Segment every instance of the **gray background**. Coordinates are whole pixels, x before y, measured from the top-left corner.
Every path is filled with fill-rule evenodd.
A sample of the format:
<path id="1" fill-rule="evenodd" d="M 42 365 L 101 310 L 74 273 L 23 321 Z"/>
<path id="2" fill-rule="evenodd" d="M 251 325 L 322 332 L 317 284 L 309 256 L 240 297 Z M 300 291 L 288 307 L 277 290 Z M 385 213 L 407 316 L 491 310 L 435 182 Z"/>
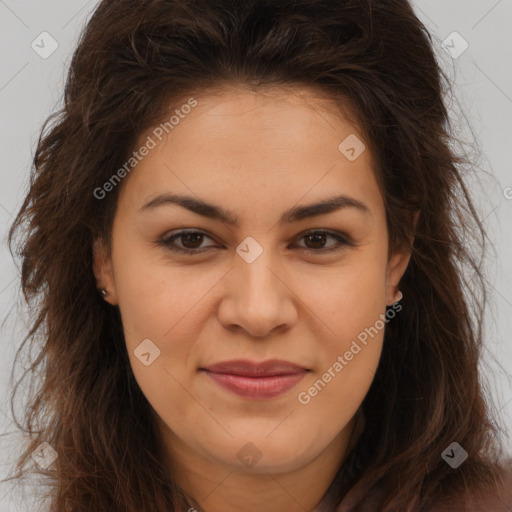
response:
<path id="1" fill-rule="evenodd" d="M 444 69 L 455 83 L 455 96 L 449 99 L 455 129 L 470 144 L 476 140 L 482 156 L 477 163 L 482 170 L 469 183 L 485 225 L 496 246 L 487 263 L 489 284 L 492 295 L 486 323 L 486 346 L 483 367 L 488 389 L 494 398 L 496 417 L 500 417 L 508 431 L 512 426 L 512 265 L 512 174 L 510 165 L 512 142 L 512 0 L 419 0 L 412 2 L 418 15 L 435 38 L 437 50 Z M 0 0 L 0 41 L 2 52 L 0 87 L 2 154 L 0 176 L 0 221 L 2 240 L 0 251 L 0 393 L 0 450 L 0 479 L 6 475 L 19 447 L 20 435 L 15 433 L 8 401 L 10 375 L 15 350 L 27 328 L 26 313 L 18 297 L 19 289 L 16 267 L 6 246 L 7 230 L 27 190 L 29 170 L 41 124 L 61 101 L 66 71 L 80 31 L 98 2 L 81 0 L 52 1 Z M 21 508 L 12 484 L 0 484 L 0 511 L 26 510 L 26 505 Z M 51 50 L 51 40 L 42 32 L 48 32 L 59 46 L 48 58 L 42 58 L 31 46 L 34 40 L 39 53 Z M 512 454 L 510 435 L 503 433 L 507 449 Z"/>

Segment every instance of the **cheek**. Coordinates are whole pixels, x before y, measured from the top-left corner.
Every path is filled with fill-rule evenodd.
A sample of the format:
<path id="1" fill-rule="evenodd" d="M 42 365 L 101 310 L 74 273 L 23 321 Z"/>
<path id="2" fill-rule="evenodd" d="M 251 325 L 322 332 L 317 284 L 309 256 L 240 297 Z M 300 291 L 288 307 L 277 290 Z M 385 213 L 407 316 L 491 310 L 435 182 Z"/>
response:
<path id="1" fill-rule="evenodd" d="M 218 267 L 207 272 L 198 272 L 197 268 L 173 267 L 162 261 L 145 261 L 133 252 L 129 258 L 120 258 L 117 264 L 116 285 L 126 345 L 134 375 L 143 393 L 156 410 L 166 410 L 171 400 L 177 407 L 185 407 L 190 399 L 179 384 L 185 383 L 189 377 L 186 373 L 193 367 L 197 366 L 198 351 L 195 347 L 202 329 L 211 312 L 212 304 L 208 299 L 214 291 L 215 286 L 226 272 Z M 151 340 L 149 347 L 150 357 L 137 358 L 142 354 L 139 348 L 144 340 Z M 144 350 L 143 354 L 147 354 L 149 350 Z"/>
<path id="2" fill-rule="evenodd" d="M 352 272 L 344 278 L 341 276 L 333 282 L 331 287 L 316 297 L 317 304 L 323 304 L 325 315 L 321 315 L 328 325 L 328 333 L 316 341 L 317 364 L 308 379 L 304 381 L 297 391 L 297 401 L 304 410 L 304 414 L 309 418 L 323 418 L 331 436 L 348 422 L 356 412 L 363 400 L 373 380 L 381 356 L 385 325 L 385 282 L 381 268 L 377 264 L 371 270 Z M 334 410 L 337 417 L 332 417 Z"/>
<path id="3" fill-rule="evenodd" d="M 193 365 L 192 359 L 197 356 L 194 347 L 203 321 L 204 311 L 201 300 L 213 286 L 215 280 L 206 276 L 194 280 L 189 278 L 184 271 L 160 265 L 147 265 L 137 274 L 124 273 L 119 302 L 126 344 L 131 366 L 136 380 L 142 392 L 160 417 L 164 418 L 169 424 L 173 424 L 174 412 L 179 410 L 179 417 L 187 417 L 187 422 L 200 421 L 202 410 L 191 400 L 187 390 L 187 372 Z M 150 353 L 149 364 L 141 357 L 140 343 L 147 339 L 151 340 L 150 348 L 142 353 Z"/>
<path id="4" fill-rule="evenodd" d="M 309 379 L 300 386 L 298 397 L 299 403 L 305 406 L 312 415 L 324 415 L 329 408 L 326 404 L 338 404 L 341 411 L 345 411 L 347 421 L 358 408 L 371 384 L 379 362 L 386 323 L 383 319 L 386 311 L 385 298 L 385 261 L 378 255 L 370 255 L 366 257 L 361 257 L 358 262 L 346 267 L 331 275 L 329 280 L 309 294 L 308 301 L 324 327 L 322 337 L 317 337 L 316 348 L 318 357 L 316 366 Z"/>
<path id="5" fill-rule="evenodd" d="M 123 321 L 123 327 L 127 335 L 127 344 L 130 345 L 145 338 L 160 340 L 171 338 L 178 332 L 190 332 L 191 318 L 196 317 L 201 308 L 201 301 L 222 276 L 220 269 L 198 273 L 197 269 L 177 266 L 166 262 L 162 254 L 150 260 L 146 254 L 152 251 L 131 252 L 127 257 L 120 256 L 115 264 L 116 268 L 115 276 L 120 310 Z"/>
<path id="6" fill-rule="evenodd" d="M 374 324 L 385 310 L 386 298 L 385 261 L 377 256 L 361 254 L 357 262 L 348 264 L 335 270 L 324 278 L 313 277 L 309 280 L 307 276 L 301 278 L 302 283 L 301 287 L 304 301 L 320 320 L 329 335 L 325 341 L 325 346 L 329 348 L 329 352 L 343 350 L 348 341 L 356 337 L 360 332 Z"/>
<path id="7" fill-rule="evenodd" d="M 382 331 L 365 344 L 355 340 L 348 343 L 340 350 L 333 352 L 332 357 L 328 358 L 328 363 L 298 390 L 297 397 L 298 408 L 303 411 L 300 413 L 311 425 L 317 425 L 318 432 L 331 437 L 335 435 L 353 418 L 364 399 L 373 380 L 378 364 L 382 348 Z"/>

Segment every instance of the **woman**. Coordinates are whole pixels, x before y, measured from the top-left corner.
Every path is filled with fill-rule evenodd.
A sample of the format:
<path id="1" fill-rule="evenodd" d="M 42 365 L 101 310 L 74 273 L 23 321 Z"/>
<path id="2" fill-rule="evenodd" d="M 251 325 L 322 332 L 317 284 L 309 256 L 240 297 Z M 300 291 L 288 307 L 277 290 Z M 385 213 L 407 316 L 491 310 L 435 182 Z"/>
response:
<path id="1" fill-rule="evenodd" d="M 484 288 L 476 257 L 467 250 L 469 233 L 483 231 L 460 176 L 462 159 L 453 153 L 443 95 L 446 84 L 433 54 L 430 37 L 406 0 L 288 1 L 106 1 L 101 2 L 86 28 L 72 60 L 63 107 L 39 138 L 30 190 L 10 231 L 11 244 L 19 227 L 28 226 L 17 248 L 23 259 L 22 286 L 29 304 L 39 298 L 38 313 L 26 343 L 44 330 L 42 348 L 31 372 L 45 377 L 28 410 L 25 426 L 34 439 L 18 464 L 21 472 L 29 462 L 48 477 L 52 511 L 330 511 L 509 510 L 512 502 L 494 423 L 478 379 Z M 464 271 L 473 271 L 471 294 L 467 294 Z"/>

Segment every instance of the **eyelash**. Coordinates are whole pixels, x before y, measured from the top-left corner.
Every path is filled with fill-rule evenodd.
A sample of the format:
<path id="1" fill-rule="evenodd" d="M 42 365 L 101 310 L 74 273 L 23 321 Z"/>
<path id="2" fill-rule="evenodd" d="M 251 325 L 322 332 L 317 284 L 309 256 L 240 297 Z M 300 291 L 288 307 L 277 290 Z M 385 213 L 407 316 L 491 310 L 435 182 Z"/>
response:
<path id="1" fill-rule="evenodd" d="M 316 255 L 329 253 L 343 249 L 346 246 L 354 246 L 355 244 L 350 241 L 347 236 L 343 236 L 340 234 L 328 231 L 320 230 L 312 230 L 299 235 L 299 239 L 301 239 L 311 235 L 320 234 L 324 234 L 335 238 L 342 245 L 340 246 L 327 248 L 311 249 L 301 247 L 298 249 L 307 254 L 314 254 Z M 179 238 L 184 235 L 190 234 L 203 235 L 209 238 L 212 238 L 207 234 L 200 231 L 181 231 L 174 234 L 169 237 L 158 240 L 156 245 L 163 246 L 173 252 L 179 253 L 191 256 L 196 255 L 194 254 L 209 252 L 207 251 L 213 247 L 209 247 L 205 249 L 185 249 L 177 247 L 173 245 L 174 240 Z"/>

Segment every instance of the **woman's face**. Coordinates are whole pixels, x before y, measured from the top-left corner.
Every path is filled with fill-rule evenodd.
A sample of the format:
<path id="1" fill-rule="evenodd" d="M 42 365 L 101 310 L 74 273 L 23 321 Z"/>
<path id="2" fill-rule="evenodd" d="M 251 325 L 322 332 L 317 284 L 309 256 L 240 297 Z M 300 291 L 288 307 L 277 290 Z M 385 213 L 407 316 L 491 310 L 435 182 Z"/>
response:
<path id="1" fill-rule="evenodd" d="M 241 471 L 287 471 L 299 468 L 325 452 L 330 443 L 345 443 L 352 420 L 372 382 L 382 348 L 386 304 L 392 305 L 397 285 L 408 263 L 408 254 L 395 253 L 388 261 L 388 237 L 383 200 L 372 169 L 372 157 L 359 129 L 337 113 L 336 105 L 305 89 L 290 92 L 274 89 L 257 93 L 239 89 L 197 98 L 197 105 L 180 110 L 179 120 L 168 133 L 150 130 L 139 138 L 138 149 L 152 138 L 157 146 L 149 149 L 121 185 L 113 228 L 111 258 L 96 247 L 94 268 L 98 283 L 111 293 L 106 299 L 120 309 L 128 353 L 137 382 L 153 408 L 170 450 Z M 197 233 L 173 237 L 184 230 Z"/>

